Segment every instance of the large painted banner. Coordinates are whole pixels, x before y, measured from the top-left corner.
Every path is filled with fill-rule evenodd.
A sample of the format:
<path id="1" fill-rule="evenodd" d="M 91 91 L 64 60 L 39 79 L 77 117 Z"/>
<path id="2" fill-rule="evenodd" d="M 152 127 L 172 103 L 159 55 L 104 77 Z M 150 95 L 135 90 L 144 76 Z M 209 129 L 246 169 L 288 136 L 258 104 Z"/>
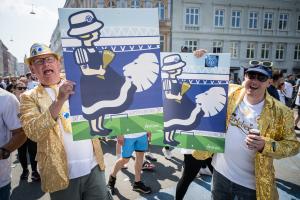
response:
<path id="1" fill-rule="evenodd" d="M 163 127 L 162 101 L 160 69 L 159 24 L 157 9 L 101 9 L 59 9 L 59 21 L 61 33 L 66 79 L 76 82 L 75 93 L 69 101 L 72 124 L 73 140 L 81 140 L 97 136 L 112 136 L 149 131 L 153 133 L 162 133 Z"/>
<path id="2" fill-rule="evenodd" d="M 161 69 L 164 116 L 164 127 L 163 134 L 152 135 L 152 144 L 163 145 L 167 145 L 191 149 L 200 149 L 215 152 L 223 152 L 224 148 L 226 123 L 227 99 L 229 76 L 230 58 L 230 54 L 207 54 L 201 58 L 196 58 L 192 53 L 161 53 Z"/>

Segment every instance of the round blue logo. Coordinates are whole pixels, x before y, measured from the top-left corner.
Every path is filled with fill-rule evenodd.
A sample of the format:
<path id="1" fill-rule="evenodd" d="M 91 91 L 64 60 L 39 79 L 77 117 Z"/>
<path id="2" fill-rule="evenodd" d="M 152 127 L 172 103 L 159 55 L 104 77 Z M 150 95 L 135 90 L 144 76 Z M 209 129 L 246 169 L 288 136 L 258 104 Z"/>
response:
<path id="1" fill-rule="evenodd" d="M 87 15 L 85 19 L 87 23 L 88 21 L 89 23 L 92 22 L 93 18 L 91 15 Z"/>

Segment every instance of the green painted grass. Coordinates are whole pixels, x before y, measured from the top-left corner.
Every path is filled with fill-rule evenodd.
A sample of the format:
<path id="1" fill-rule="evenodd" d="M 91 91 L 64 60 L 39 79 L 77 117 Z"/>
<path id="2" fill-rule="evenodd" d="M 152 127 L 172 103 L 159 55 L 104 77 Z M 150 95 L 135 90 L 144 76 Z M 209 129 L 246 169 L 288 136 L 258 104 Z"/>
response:
<path id="1" fill-rule="evenodd" d="M 105 127 L 113 130 L 109 136 L 110 137 L 127 134 L 134 133 L 149 131 L 152 133 L 152 137 L 151 144 L 154 145 L 164 146 L 163 141 L 164 136 L 163 133 L 163 113 L 153 114 L 138 116 L 123 117 L 108 119 L 105 120 L 104 125 Z M 205 150 L 213 152 L 224 152 L 224 146 L 225 140 L 224 138 L 220 138 L 204 136 L 196 136 L 176 133 L 175 139 L 181 143 L 176 147 L 182 148 Z M 73 140 L 82 140 L 91 138 L 89 126 L 87 121 L 82 122 L 72 122 L 73 136 Z M 94 137 L 99 137 L 98 135 Z"/>
<path id="2" fill-rule="evenodd" d="M 153 133 L 161 132 L 163 128 L 163 116 L 162 112 L 157 114 L 152 114 L 139 116 L 121 117 L 117 117 L 119 118 L 114 117 L 110 119 L 106 119 L 104 122 L 105 127 L 113 130 L 109 136 L 115 136 L 133 133 L 137 133 L 142 132 L 149 131 Z M 89 125 L 87 121 L 82 121 L 84 122 L 72 122 L 73 138 L 75 140 L 82 140 L 91 138 L 90 133 Z"/>
<path id="3" fill-rule="evenodd" d="M 180 144 L 175 147 L 179 148 L 196 149 L 200 150 L 204 150 L 212 152 L 224 152 L 225 139 L 224 138 L 214 137 L 195 135 L 195 136 L 192 135 L 182 134 L 176 133 L 175 138 Z M 152 134 L 152 137 L 151 144 L 156 145 L 162 146 L 166 146 L 163 142 L 163 138 L 164 138 L 163 134 Z"/>

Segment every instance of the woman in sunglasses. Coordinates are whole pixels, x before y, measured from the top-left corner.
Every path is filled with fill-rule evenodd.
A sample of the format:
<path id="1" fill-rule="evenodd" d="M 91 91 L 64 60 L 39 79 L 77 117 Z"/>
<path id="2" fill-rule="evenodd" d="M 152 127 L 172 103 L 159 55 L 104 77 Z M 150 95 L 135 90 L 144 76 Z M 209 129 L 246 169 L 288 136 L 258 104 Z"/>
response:
<path id="1" fill-rule="evenodd" d="M 29 172 L 27 162 L 27 152 L 28 150 L 31 166 L 32 172 L 31 177 L 32 181 L 38 181 L 40 180 L 40 176 L 37 170 L 37 163 L 35 160 L 36 155 L 37 151 L 37 144 L 31 140 L 27 138 L 26 142 L 20 147 L 18 149 L 18 157 L 19 161 L 21 164 L 23 171 L 20 177 L 21 180 L 27 180 L 29 175 Z M 26 91 L 27 87 L 25 83 L 21 81 L 17 81 L 17 82 L 13 87 L 12 91 L 15 96 L 16 96 L 19 101 L 20 99 L 20 95 Z"/>

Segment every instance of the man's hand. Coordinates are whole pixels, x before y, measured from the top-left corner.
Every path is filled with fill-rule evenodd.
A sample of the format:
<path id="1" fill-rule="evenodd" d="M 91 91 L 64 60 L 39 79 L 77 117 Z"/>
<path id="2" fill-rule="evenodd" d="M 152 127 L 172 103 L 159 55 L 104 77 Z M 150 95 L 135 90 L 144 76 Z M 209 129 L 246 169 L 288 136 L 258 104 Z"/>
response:
<path id="1" fill-rule="evenodd" d="M 247 145 L 250 150 L 257 150 L 258 152 L 262 152 L 264 148 L 265 144 L 265 141 L 263 137 L 258 135 L 250 134 L 248 134 L 245 140 L 245 141 Z"/>
<path id="2" fill-rule="evenodd" d="M 207 51 L 204 49 L 199 49 L 195 51 L 194 52 L 194 56 L 198 57 L 196 58 L 201 58 Z"/>
<path id="3" fill-rule="evenodd" d="M 122 134 L 121 136 L 117 136 L 117 143 L 122 146 L 123 146 L 124 142 L 124 137 Z"/>
<path id="4" fill-rule="evenodd" d="M 75 83 L 71 81 L 67 80 L 63 82 L 63 83 L 59 88 L 58 97 L 57 95 L 57 100 L 60 101 L 64 102 L 68 99 L 70 95 L 74 94 L 74 89 Z"/>

